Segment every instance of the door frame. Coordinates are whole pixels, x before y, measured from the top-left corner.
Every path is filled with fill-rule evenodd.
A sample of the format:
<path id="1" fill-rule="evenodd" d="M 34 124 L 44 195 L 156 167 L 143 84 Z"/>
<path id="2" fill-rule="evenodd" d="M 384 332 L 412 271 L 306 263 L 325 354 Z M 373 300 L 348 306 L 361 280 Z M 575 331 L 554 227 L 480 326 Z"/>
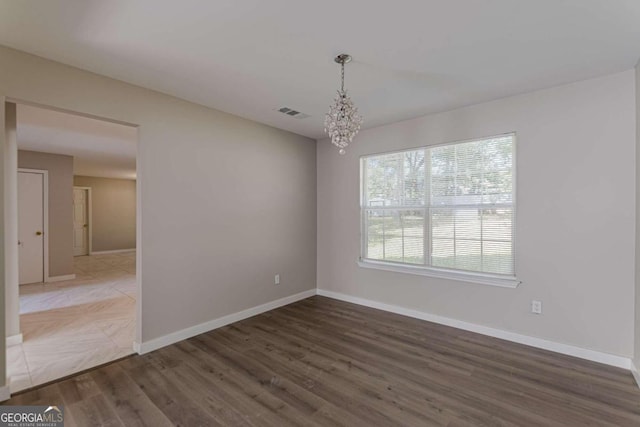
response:
<path id="1" fill-rule="evenodd" d="M 82 108 L 75 110 L 56 106 L 55 102 L 48 104 L 32 101 L 27 98 L 12 97 L 5 95 L 0 87 L 0 145 L 0 150 L 4 150 L 4 155 L 0 155 L 0 159 L 5 165 L 0 164 L 0 169 L 17 171 L 17 159 L 18 149 L 15 138 L 7 138 L 7 104 L 24 104 L 46 109 L 87 117 L 132 127 L 137 130 L 136 147 L 136 290 L 135 313 L 135 334 L 133 340 L 133 349 L 135 353 L 142 354 L 141 347 L 143 333 L 142 316 L 142 286 L 143 264 L 142 260 L 143 242 L 143 225 L 142 214 L 144 210 L 142 202 L 144 169 L 141 160 L 143 154 L 141 148 L 141 134 L 143 127 L 133 122 L 127 122 L 81 111 Z M 17 173 L 15 180 L 0 179 L 0 186 L 3 187 L 4 196 L 0 201 L 0 205 L 5 212 L 10 211 L 0 228 L 4 228 L 4 233 L 0 233 L 0 244 L 8 248 L 6 236 L 15 236 L 11 230 L 17 229 L 17 215 L 12 212 L 17 210 Z M 9 280 L 0 279 L 0 292 L 5 294 L 18 289 L 17 278 L 17 257 L 9 257 L 9 251 L 5 251 L 3 255 L 0 247 L 0 273 L 3 268 L 6 276 L 10 276 Z M 9 398 L 11 394 L 7 382 L 0 377 L 0 401 Z M 7 336 L 6 327 L 4 331 L 0 331 L 0 352 L 4 348 L 5 354 L 7 347 L 7 337 L 10 341 L 14 336 Z M 19 314 L 13 313 L 5 308 L 5 325 L 10 317 L 16 315 L 19 324 Z M 3 372 L 2 363 L 0 363 L 0 374 L 6 373 L 6 362 Z M 13 306 L 18 311 L 18 303 Z M 21 334 L 17 334 L 21 337 L 18 342 L 22 342 Z M 4 217 L 0 211 L 0 218 Z M 4 343 L 2 333 L 4 332 Z"/>
<path id="2" fill-rule="evenodd" d="M 91 255 L 93 251 L 92 250 L 92 222 L 93 224 L 92 217 L 92 188 L 84 186 L 75 186 L 74 184 L 73 189 L 87 190 L 87 196 L 86 203 L 87 207 L 88 227 L 88 238 L 87 236 L 88 242 L 88 251 L 87 255 Z"/>
<path id="3" fill-rule="evenodd" d="M 47 282 L 50 280 L 49 271 L 49 211 L 49 181 L 48 170 L 24 168 L 18 168 L 18 173 L 31 173 L 43 175 L 43 237 L 44 235 L 43 244 L 43 282 Z"/>

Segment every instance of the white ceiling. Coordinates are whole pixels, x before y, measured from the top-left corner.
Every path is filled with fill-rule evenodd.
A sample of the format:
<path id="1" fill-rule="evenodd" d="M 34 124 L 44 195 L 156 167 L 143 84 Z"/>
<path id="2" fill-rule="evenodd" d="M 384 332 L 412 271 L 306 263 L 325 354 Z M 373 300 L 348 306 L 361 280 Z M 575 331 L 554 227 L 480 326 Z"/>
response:
<path id="1" fill-rule="evenodd" d="M 80 116 L 19 104 L 17 108 L 17 137 L 19 149 L 74 156 L 74 175 L 92 176 L 109 178 L 136 179 L 136 152 L 137 128 Z"/>
<path id="2" fill-rule="evenodd" d="M 364 128 L 628 69 L 634 66 L 640 56 L 640 0 L 397 0 L 392 2 L 357 0 L 294 1 L 290 0 L 136 0 L 89 1 L 85 0 L 0 0 L 0 44 L 32 53 L 315 138 L 323 137 L 323 117 L 338 85 L 339 69 L 332 58 L 343 51 L 351 54 L 355 61 L 347 66 L 346 85 L 365 118 Z M 284 105 L 312 116 L 301 121 L 273 110 Z"/>

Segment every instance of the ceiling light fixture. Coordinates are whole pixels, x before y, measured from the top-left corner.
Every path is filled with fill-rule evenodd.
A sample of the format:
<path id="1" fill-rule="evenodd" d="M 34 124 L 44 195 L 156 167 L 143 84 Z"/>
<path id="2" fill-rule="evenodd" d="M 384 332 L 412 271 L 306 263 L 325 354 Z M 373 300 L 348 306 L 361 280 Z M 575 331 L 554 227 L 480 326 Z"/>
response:
<path id="1" fill-rule="evenodd" d="M 362 124 L 363 120 L 353 102 L 344 87 L 344 70 L 345 64 L 351 62 L 352 58 L 349 54 L 340 54 L 334 59 L 336 63 L 341 64 L 341 88 L 337 91 L 337 95 L 334 101 L 325 117 L 324 130 L 330 137 L 333 144 L 338 147 L 340 154 L 345 154 L 345 149 L 358 132 Z"/>

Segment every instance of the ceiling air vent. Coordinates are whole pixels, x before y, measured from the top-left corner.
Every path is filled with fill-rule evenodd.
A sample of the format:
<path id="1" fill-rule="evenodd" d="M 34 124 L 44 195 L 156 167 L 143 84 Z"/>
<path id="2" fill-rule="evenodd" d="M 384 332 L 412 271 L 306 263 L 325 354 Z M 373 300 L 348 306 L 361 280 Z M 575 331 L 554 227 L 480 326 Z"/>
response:
<path id="1" fill-rule="evenodd" d="M 293 117 L 297 119 L 302 119 L 310 117 L 310 115 L 303 113 L 300 112 L 287 107 L 283 107 L 276 110 L 278 111 L 289 116 Z"/>

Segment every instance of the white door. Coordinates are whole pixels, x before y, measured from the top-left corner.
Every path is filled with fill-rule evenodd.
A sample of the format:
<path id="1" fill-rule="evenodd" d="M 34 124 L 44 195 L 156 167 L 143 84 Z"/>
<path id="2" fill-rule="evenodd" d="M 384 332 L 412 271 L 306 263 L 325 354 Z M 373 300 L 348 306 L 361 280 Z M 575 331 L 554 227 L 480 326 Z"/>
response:
<path id="1" fill-rule="evenodd" d="M 88 207 L 87 203 L 88 199 L 88 189 L 74 188 L 73 207 L 74 239 L 74 256 L 87 255 L 89 254 L 88 241 Z"/>
<path id="2" fill-rule="evenodd" d="M 40 173 L 18 172 L 18 217 L 19 273 L 19 283 L 24 284 L 40 282 L 44 282 L 44 175 Z"/>

